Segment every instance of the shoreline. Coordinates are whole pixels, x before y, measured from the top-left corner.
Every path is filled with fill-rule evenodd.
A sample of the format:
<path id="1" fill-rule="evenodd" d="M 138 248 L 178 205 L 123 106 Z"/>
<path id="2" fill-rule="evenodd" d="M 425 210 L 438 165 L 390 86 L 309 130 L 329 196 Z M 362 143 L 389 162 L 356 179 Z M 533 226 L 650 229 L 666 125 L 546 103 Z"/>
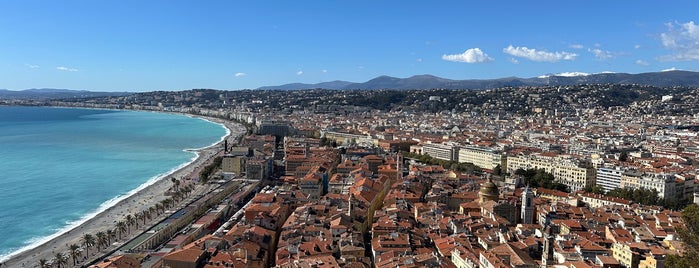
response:
<path id="1" fill-rule="evenodd" d="M 134 215 L 158 204 L 169 197 L 165 194 L 172 188 L 172 183 L 168 178 L 177 178 L 181 180 L 183 185 L 194 183 L 193 178 L 197 178 L 199 169 L 221 152 L 220 146 L 229 138 L 234 138 L 244 133 L 245 129 L 241 125 L 222 119 L 196 115 L 177 113 L 192 118 L 196 118 L 220 125 L 226 130 L 226 134 L 213 144 L 200 148 L 186 148 L 182 151 L 194 152 L 195 156 L 188 162 L 145 182 L 122 197 L 113 197 L 119 201 L 107 201 L 99 206 L 113 202 L 112 205 L 99 212 L 94 212 L 80 219 L 80 223 L 73 226 L 69 226 L 48 237 L 40 244 L 27 246 L 6 256 L 4 260 L 0 260 L 2 267 L 38 267 L 39 259 L 52 260 L 60 251 L 68 257 L 67 267 L 71 267 L 73 262 L 70 257 L 68 245 L 75 244 L 82 246 L 81 239 L 83 234 L 94 234 L 98 232 L 105 232 L 109 229 L 114 229 L 117 222 L 125 220 L 126 215 Z M 114 239 L 110 247 L 120 246 L 134 236 L 138 234 L 140 230 L 157 220 L 161 215 L 151 217 L 144 227 L 139 219 L 138 229 L 132 231 L 121 239 Z M 85 260 L 96 259 L 99 255 L 95 246 L 88 249 L 89 256 Z"/>

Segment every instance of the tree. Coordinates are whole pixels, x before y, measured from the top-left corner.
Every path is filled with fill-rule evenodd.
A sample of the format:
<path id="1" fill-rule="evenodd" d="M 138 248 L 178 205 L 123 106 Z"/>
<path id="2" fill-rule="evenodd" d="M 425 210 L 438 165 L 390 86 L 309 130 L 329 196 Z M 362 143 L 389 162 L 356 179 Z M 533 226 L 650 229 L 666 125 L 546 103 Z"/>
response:
<path id="1" fill-rule="evenodd" d="M 58 268 L 64 267 L 62 266 L 66 264 L 67 264 L 67 256 L 63 253 L 61 252 L 57 252 L 54 258 L 54 262 Z"/>
<path id="2" fill-rule="evenodd" d="M 173 184 L 174 188 L 174 191 L 178 191 L 180 183 L 180 181 L 179 180 L 173 177 L 172 176 L 171 180 Z"/>
<path id="3" fill-rule="evenodd" d="M 39 259 L 39 267 L 42 268 L 46 268 L 50 267 L 48 265 L 48 261 L 45 259 Z"/>
<path id="4" fill-rule="evenodd" d="M 116 237 L 115 231 L 111 229 L 108 229 L 106 232 L 107 241 L 107 245 L 109 245 L 111 244 L 111 240 Z"/>
<path id="5" fill-rule="evenodd" d="M 121 238 L 121 236 L 127 232 L 128 228 L 127 224 L 123 221 L 120 221 L 116 223 L 116 228 L 119 233 L 119 238 Z"/>
<path id="6" fill-rule="evenodd" d="M 105 246 L 106 248 L 107 242 L 106 234 L 104 232 L 100 231 L 95 234 L 96 240 L 96 244 L 98 252 L 99 251 L 101 250 L 101 246 Z"/>
<path id="7" fill-rule="evenodd" d="M 135 221 L 134 217 L 130 214 L 126 216 L 125 220 L 128 227 L 128 231 L 129 235 L 131 233 L 130 229 L 133 224 L 134 226 Z"/>
<path id="8" fill-rule="evenodd" d="M 605 193 L 604 188 L 598 185 L 587 185 L 583 190 L 586 192 L 596 194 L 603 194 Z"/>
<path id="9" fill-rule="evenodd" d="M 84 247 L 86 252 L 86 256 L 89 256 L 89 248 L 95 245 L 95 239 L 91 234 L 87 233 L 89 234 L 83 234 L 82 239 L 82 244 Z"/>
<path id="10" fill-rule="evenodd" d="M 671 268 L 675 268 L 696 267 L 696 264 L 699 263 L 699 206 L 695 204 L 691 204 L 682 211 L 682 216 L 685 226 L 677 229 L 678 235 L 684 245 L 684 251 L 682 255 L 669 255 L 666 262 L 666 267 Z"/>
<path id="11" fill-rule="evenodd" d="M 152 206 L 148 208 L 148 218 L 151 219 L 152 219 L 152 216 L 153 214 L 156 210 L 156 208 Z"/>
<path id="12" fill-rule="evenodd" d="M 70 252 L 69 253 L 73 261 L 73 265 L 76 265 L 78 257 L 80 257 L 80 246 L 79 246 L 76 244 L 71 244 L 69 247 Z"/>
<path id="13" fill-rule="evenodd" d="M 628 152 L 625 150 L 621 152 L 619 157 L 619 161 L 624 162 L 626 162 L 628 159 Z"/>
<path id="14" fill-rule="evenodd" d="M 498 165 L 494 167 L 493 171 L 493 175 L 499 176 L 502 175 L 502 169 L 500 164 L 498 164 Z"/>

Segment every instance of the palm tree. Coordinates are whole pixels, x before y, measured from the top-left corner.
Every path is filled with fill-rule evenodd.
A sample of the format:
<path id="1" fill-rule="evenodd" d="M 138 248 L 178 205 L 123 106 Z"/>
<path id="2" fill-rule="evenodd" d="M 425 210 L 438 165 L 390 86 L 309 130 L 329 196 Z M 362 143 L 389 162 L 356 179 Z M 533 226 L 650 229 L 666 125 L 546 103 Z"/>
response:
<path id="1" fill-rule="evenodd" d="M 118 223 L 117 221 L 116 227 L 119 233 L 119 239 L 125 232 L 126 234 L 127 228 L 128 228 L 126 223 L 123 221 L 119 221 Z"/>
<path id="2" fill-rule="evenodd" d="M 48 265 L 48 261 L 45 259 L 39 259 L 39 267 L 42 268 L 46 268 L 50 267 Z"/>
<path id="3" fill-rule="evenodd" d="M 148 208 L 148 218 L 151 219 L 152 219 L 152 215 L 154 211 L 155 212 L 157 210 L 156 208 L 151 206 L 151 207 Z"/>
<path id="4" fill-rule="evenodd" d="M 165 209 L 164 208 L 162 204 L 160 203 L 156 203 L 155 205 L 155 209 L 158 214 L 158 217 L 162 212 L 160 211 Z"/>
<path id="5" fill-rule="evenodd" d="M 134 219 L 134 224 L 136 225 L 136 229 L 138 229 L 139 225 L 139 221 L 144 217 L 146 216 L 141 212 L 137 213 L 136 212 Z"/>
<path id="6" fill-rule="evenodd" d="M 60 252 L 57 252 L 54 258 L 55 259 L 54 262 L 58 268 L 63 267 L 61 266 L 67 264 L 67 257 L 64 253 Z"/>
<path id="7" fill-rule="evenodd" d="M 146 224 L 146 221 L 148 217 L 148 210 L 145 210 L 138 214 L 140 220 L 141 219 L 143 222 L 143 226 L 147 225 Z"/>
<path id="8" fill-rule="evenodd" d="M 104 232 L 100 231 L 95 234 L 96 240 L 97 250 L 99 251 L 101 250 L 101 246 L 104 245 L 106 246 L 106 242 L 107 240 L 106 235 Z"/>
<path id="9" fill-rule="evenodd" d="M 85 248 L 86 252 L 86 256 L 89 256 L 89 248 L 95 245 L 95 239 L 91 234 L 87 233 L 89 234 L 84 234 L 82 238 L 82 243 Z"/>
<path id="10" fill-rule="evenodd" d="M 76 265 L 78 257 L 80 256 L 80 246 L 79 246 L 76 244 L 71 244 L 69 247 L 70 251 L 69 253 L 71 258 L 72 258 L 74 264 L 72 265 Z"/>
<path id="11" fill-rule="evenodd" d="M 107 243 L 108 245 L 111 244 L 111 239 L 115 237 L 115 231 L 111 229 L 108 229 L 106 232 L 107 239 Z"/>
<path id="12" fill-rule="evenodd" d="M 176 191 L 178 192 L 175 192 L 172 196 L 174 202 L 178 202 L 180 199 L 181 201 L 182 195 L 180 191 Z"/>
<path id="13" fill-rule="evenodd" d="M 173 181 L 174 186 L 174 190 L 177 191 L 179 187 L 180 183 L 181 182 L 177 179 L 173 177 L 171 179 L 172 183 Z"/>
<path id="14" fill-rule="evenodd" d="M 126 216 L 125 220 L 128 227 L 128 231 L 129 235 L 131 233 L 130 228 L 134 223 L 135 220 L 134 217 L 130 214 Z"/>

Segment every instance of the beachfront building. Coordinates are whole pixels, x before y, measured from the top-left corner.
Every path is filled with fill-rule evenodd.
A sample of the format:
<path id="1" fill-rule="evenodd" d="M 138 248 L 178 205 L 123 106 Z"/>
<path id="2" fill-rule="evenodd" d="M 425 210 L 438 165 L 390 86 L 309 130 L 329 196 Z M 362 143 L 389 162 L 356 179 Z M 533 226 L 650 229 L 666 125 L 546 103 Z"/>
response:
<path id="1" fill-rule="evenodd" d="M 293 129 L 290 123 L 286 121 L 276 120 L 265 120 L 258 122 L 258 129 L 257 133 L 261 135 L 272 135 L 277 137 L 281 137 L 288 136 L 292 133 Z"/>
<path id="2" fill-rule="evenodd" d="M 252 150 L 248 147 L 231 147 L 228 151 L 223 157 L 221 165 L 223 173 L 232 173 L 241 174 L 246 172 L 246 162 L 248 157 L 252 155 Z"/>

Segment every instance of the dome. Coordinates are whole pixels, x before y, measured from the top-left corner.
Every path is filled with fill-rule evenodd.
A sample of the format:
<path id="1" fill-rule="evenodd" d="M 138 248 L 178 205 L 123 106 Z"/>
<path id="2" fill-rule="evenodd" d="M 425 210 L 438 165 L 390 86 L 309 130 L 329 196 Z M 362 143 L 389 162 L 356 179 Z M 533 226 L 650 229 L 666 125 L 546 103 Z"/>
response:
<path id="1" fill-rule="evenodd" d="M 457 177 L 456 173 L 452 171 L 449 171 L 447 174 L 447 178 L 452 179 L 456 179 Z"/>
<path id="2" fill-rule="evenodd" d="M 499 197 L 499 191 L 497 185 L 495 185 L 492 181 L 490 177 L 489 176 L 487 181 L 481 185 L 481 187 L 479 191 L 480 201 L 483 202 L 490 200 L 494 201 L 498 201 Z"/>

